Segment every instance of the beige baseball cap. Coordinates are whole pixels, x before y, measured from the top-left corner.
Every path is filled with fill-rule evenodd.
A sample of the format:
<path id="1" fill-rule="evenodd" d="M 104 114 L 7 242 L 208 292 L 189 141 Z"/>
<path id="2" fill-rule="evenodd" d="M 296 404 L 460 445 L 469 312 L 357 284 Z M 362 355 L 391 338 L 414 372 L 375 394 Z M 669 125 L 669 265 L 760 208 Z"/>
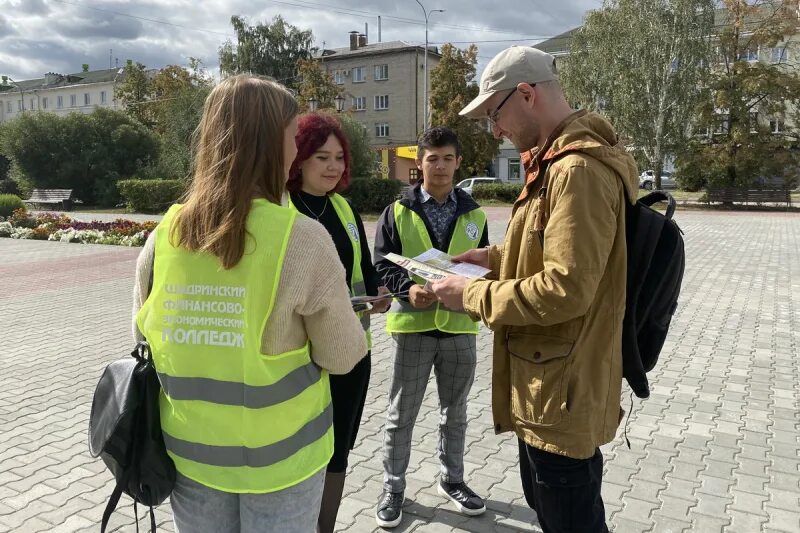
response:
<path id="1" fill-rule="evenodd" d="M 477 119 L 487 117 L 486 101 L 496 92 L 515 88 L 520 83 L 540 83 L 558 79 L 555 63 L 555 58 L 551 55 L 535 48 L 523 46 L 513 46 L 502 51 L 493 58 L 486 67 L 481 77 L 479 94 L 476 98 L 460 111 L 460 115 Z"/>

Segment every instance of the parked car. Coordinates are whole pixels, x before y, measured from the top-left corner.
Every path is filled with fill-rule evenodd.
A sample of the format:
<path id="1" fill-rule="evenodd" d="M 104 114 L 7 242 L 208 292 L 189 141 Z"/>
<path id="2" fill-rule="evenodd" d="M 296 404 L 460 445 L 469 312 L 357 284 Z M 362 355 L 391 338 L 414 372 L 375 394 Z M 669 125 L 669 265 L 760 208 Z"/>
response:
<path id="1" fill-rule="evenodd" d="M 486 185 L 490 184 L 501 183 L 501 179 L 490 177 L 473 177 L 460 181 L 456 186 L 460 188 L 472 196 L 473 186 L 479 184 L 484 184 Z"/>
<path id="2" fill-rule="evenodd" d="M 648 190 L 653 190 L 655 187 L 655 172 L 652 170 L 647 170 L 642 172 L 639 178 L 639 187 Z M 677 184 L 670 172 L 662 172 L 661 177 L 661 181 L 662 189 L 673 189 L 677 188 Z"/>

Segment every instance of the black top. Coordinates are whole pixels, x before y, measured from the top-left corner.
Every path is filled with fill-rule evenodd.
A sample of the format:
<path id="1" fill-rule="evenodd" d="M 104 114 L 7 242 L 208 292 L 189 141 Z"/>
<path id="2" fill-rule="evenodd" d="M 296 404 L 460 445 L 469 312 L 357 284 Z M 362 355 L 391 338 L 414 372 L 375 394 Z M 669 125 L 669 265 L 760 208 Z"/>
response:
<path id="1" fill-rule="evenodd" d="M 340 260 L 346 271 L 346 281 L 349 288 L 351 284 L 354 255 L 352 242 L 348 231 L 343 224 L 335 210 L 333 204 L 327 196 L 315 196 L 301 191 L 291 193 L 291 200 L 295 208 L 303 214 L 318 221 L 325 227 L 332 238 L 338 253 Z M 362 220 L 359 214 L 351 205 L 354 215 L 358 231 L 361 250 L 361 267 L 367 294 L 372 296 L 376 295 L 379 284 L 379 278 L 373 264 Z"/>

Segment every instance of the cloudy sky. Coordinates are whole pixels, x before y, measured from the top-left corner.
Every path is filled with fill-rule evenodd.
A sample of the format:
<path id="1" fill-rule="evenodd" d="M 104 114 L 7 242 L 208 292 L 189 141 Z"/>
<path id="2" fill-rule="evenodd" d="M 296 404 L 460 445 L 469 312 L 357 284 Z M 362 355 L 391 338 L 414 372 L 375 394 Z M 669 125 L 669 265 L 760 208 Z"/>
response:
<path id="1" fill-rule="evenodd" d="M 348 31 L 364 31 L 364 24 L 369 24 L 369 42 L 377 42 L 377 16 L 382 15 L 382 41 L 401 40 L 422 44 L 424 40 L 424 16 L 416 0 L 119 0 L 0 0 L 0 73 L 17 80 L 43 77 L 44 72 L 72 73 L 80 71 L 82 63 L 88 63 L 92 69 L 108 68 L 110 63 L 124 65 L 126 59 L 132 59 L 153 68 L 174 64 L 186 65 L 190 56 L 199 58 L 216 75 L 218 47 L 227 39 L 233 37 L 229 21 L 232 15 L 243 15 L 252 23 L 269 20 L 279 14 L 296 26 L 313 30 L 316 46 L 331 48 L 348 46 Z M 531 44 L 579 25 L 586 10 L 599 6 L 602 0 L 421 0 L 427 9 L 445 9 L 431 15 L 429 30 L 431 43 L 453 42 L 463 46 L 474 41 L 479 47 L 479 71 L 492 56 L 505 47 L 517 43 Z"/>

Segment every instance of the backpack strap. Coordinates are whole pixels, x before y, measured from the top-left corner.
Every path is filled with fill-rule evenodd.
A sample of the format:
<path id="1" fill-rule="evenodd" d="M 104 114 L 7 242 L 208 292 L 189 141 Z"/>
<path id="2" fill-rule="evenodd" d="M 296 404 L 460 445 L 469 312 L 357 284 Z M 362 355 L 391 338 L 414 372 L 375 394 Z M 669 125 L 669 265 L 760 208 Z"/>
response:
<path id="1" fill-rule="evenodd" d="M 104 511 L 101 524 L 101 533 L 105 533 L 107 528 L 110 517 L 116 508 L 123 492 L 122 484 L 117 484 L 114 489 L 110 497 L 107 505 Z"/>
<path id="2" fill-rule="evenodd" d="M 655 204 L 661 202 L 667 203 L 665 215 L 668 220 L 671 220 L 676 209 L 676 203 L 672 195 L 663 191 L 654 191 L 639 200 L 639 202 L 651 208 Z"/>

